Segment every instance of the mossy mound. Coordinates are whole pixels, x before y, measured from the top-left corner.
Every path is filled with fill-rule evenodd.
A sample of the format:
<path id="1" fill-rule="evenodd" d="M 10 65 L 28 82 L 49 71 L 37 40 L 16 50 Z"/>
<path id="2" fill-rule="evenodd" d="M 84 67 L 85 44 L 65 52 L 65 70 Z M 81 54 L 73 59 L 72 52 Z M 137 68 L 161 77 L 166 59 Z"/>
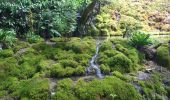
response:
<path id="1" fill-rule="evenodd" d="M 37 79 L 21 80 L 21 81 L 14 77 L 10 77 L 8 78 L 7 78 L 0 83 L 1 84 L 1 88 L 3 89 L 5 90 L 3 90 L 5 94 L 3 95 L 2 96 L 2 97 L 5 96 L 9 99 L 15 98 L 18 99 L 31 100 L 29 99 L 34 100 L 45 100 L 49 99 L 50 95 L 49 86 L 49 81 L 46 79 Z M 9 96 L 7 92 L 4 91 L 6 90 L 10 92 L 10 94 Z"/>
<path id="2" fill-rule="evenodd" d="M 170 68 L 170 49 L 167 44 L 165 44 L 157 48 L 156 57 L 157 63 L 163 66 L 168 68 L 169 70 Z"/>
<path id="3" fill-rule="evenodd" d="M 88 83 L 80 79 L 76 84 L 74 87 L 72 80 L 68 79 L 65 79 L 61 81 L 59 81 L 58 86 L 56 91 L 56 95 L 54 97 L 55 99 L 59 99 L 60 100 L 68 98 L 72 100 L 80 100 L 78 99 L 85 100 L 94 100 L 99 99 L 116 100 L 141 100 L 142 98 L 142 97 L 135 89 L 132 85 L 123 81 L 118 78 L 114 77 L 107 77 L 103 80 L 94 80 Z M 61 95 L 62 94 L 64 95 Z"/>
<path id="4" fill-rule="evenodd" d="M 13 50 L 9 49 L 5 49 L 7 50 L 1 50 L 0 53 L 0 58 L 5 58 L 10 57 L 14 54 Z"/>
<path id="5" fill-rule="evenodd" d="M 142 81 L 138 81 L 138 84 L 141 86 L 142 90 L 143 91 L 141 91 L 143 95 L 146 99 L 159 100 L 163 100 L 167 94 L 167 91 L 165 86 L 162 81 L 162 78 L 159 73 L 153 72 L 155 73 L 152 73 L 149 79 Z"/>
<path id="6" fill-rule="evenodd" d="M 111 71 L 119 71 L 123 73 L 128 73 L 137 69 L 140 63 L 140 58 L 138 54 L 139 54 L 137 50 L 129 44 L 127 40 L 117 39 L 111 39 L 111 40 L 103 42 L 102 46 L 101 46 L 99 59 L 98 61 L 101 66 L 101 68 L 103 72 L 104 73 L 108 73 L 109 69 Z"/>
<path id="7" fill-rule="evenodd" d="M 22 88 L 24 89 L 24 86 L 30 82 L 31 85 L 33 79 L 36 78 L 58 78 L 65 77 L 78 76 L 85 75 L 86 71 L 86 67 L 90 66 L 89 65 L 89 61 L 94 53 L 95 53 L 96 45 L 95 40 L 92 38 L 87 37 L 82 39 L 78 38 L 69 38 L 71 39 L 63 38 L 57 38 L 53 39 L 55 45 L 50 45 L 44 42 L 45 41 L 41 42 L 35 43 L 31 45 L 24 42 L 19 42 L 18 40 L 18 45 L 17 45 L 12 49 L 14 50 L 10 49 L 0 51 L 0 73 L 0 82 L 5 82 L 8 78 L 12 77 L 17 80 L 17 84 L 24 84 Z M 26 93 L 24 94 L 12 94 L 18 89 L 19 92 L 21 90 L 19 88 L 14 89 L 10 92 L 7 91 L 11 91 L 7 88 L 0 88 L 0 95 L 1 97 L 8 96 L 13 98 L 18 97 L 22 98 L 23 99 L 34 99 L 41 98 L 41 96 L 35 97 L 31 95 L 41 95 L 41 91 L 37 90 L 37 92 L 33 92 L 33 94 L 31 89 L 27 91 L 27 89 L 22 91 Z M 6 87 L 6 85 L 1 83 L 2 87 Z M 23 80 L 27 80 L 26 83 L 21 81 L 25 81 Z M 47 92 L 45 92 L 46 97 L 47 97 Z M 36 84 L 35 87 L 39 87 Z M 42 84 L 40 83 L 34 83 L 37 84 Z M 32 89 L 34 90 L 34 86 Z M 7 82 L 8 84 L 8 79 Z"/>

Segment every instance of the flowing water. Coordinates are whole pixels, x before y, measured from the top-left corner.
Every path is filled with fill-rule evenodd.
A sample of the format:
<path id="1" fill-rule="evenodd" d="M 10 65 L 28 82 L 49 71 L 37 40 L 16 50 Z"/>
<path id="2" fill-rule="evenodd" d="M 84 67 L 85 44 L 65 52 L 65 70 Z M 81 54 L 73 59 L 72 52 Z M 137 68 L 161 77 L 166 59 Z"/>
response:
<path id="1" fill-rule="evenodd" d="M 96 49 L 96 53 L 95 54 L 90 61 L 90 67 L 87 68 L 87 72 L 88 74 L 92 72 L 93 68 L 95 70 L 97 77 L 101 79 L 105 77 L 104 76 L 101 72 L 100 67 L 96 62 L 97 59 L 99 54 L 99 50 L 101 45 L 100 41 L 101 43 L 100 39 L 98 43 L 97 41 Z"/>

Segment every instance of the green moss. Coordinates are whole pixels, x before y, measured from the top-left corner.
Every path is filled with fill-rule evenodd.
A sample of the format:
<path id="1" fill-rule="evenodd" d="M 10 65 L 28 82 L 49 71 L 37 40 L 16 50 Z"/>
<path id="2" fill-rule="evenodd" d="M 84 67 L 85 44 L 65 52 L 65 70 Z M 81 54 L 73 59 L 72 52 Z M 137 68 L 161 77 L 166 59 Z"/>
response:
<path id="1" fill-rule="evenodd" d="M 106 74 L 110 74 L 110 67 L 107 65 L 102 64 L 101 66 L 100 64 L 100 68 L 102 72 L 102 73 Z"/>
<path id="2" fill-rule="evenodd" d="M 73 81 L 70 79 L 65 79 L 58 82 L 58 86 L 56 91 L 57 91 L 55 96 L 56 100 L 58 98 L 59 100 L 63 98 L 68 98 L 70 95 L 70 99 L 73 100 L 71 99 L 90 100 L 103 99 L 125 100 L 141 100 L 142 98 L 138 92 L 137 92 L 133 86 L 127 83 L 126 83 L 118 78 L 114 77 L 107 77 L 103 80 L 94 80 L 88 83 L 80 79 L 75 86 L 74 84 L 73 86 Z M 63 95 L 60 94 L 63 93 Z"/>
<path id="3" fill-rule="evenodd" d="M 162 79 L 158 73 L 153 73 L 150 78 L 150 79 L 143 81 L 139 81 L 139 83 L 141 86 L 144 92 L 145 97 L 146 97 L 150 99 L 155 99 L 153 100 L 157 99 L 156 100 L 162 96 L 166 95 L 166 90 L 164 84 L 162 83 Z M 156 95 L 158 96 L 155 96 Z"/>
<path id="4" fill-rule="evenodd" d="M 113 48 L 112 49 L 113 44 L 109 41 L 105 41 L 102 43 L 102 47 L 101 45 L 100 50 L 101 52 L 107 50 L 112 50 Z"/>
<path id="5" fill-rule="evenodd" d="M 57 64 L 53 65 L 50 69 L 51 77 L 61 77 L 65 76 L 65 71 L 63 67 L 59 64 Z"/>
<path id="6" fill-rule="evenodd" d="M 38 69 L 36 70 L 40 71 L 44 71 L 47 70 L 51 67 L 54 62 L 53 60 L 41 60 L 38 65 Z"/>
<path id="7" fill-rule="evenodd" d="M 64 92 L 65 91 L 61 91 L 57 92 L 53 98 L 53 100 L 78 100 L 73 94 Z"/>
<path id="8" fill-rule="evenodd" d="M 111 73 L 118 78 L 119 78 L 125 81 L 128 81 L 129 79 L 121 73 L 117 71 L 115 71 Z"/>
<path id="9" fill-rule="evenodd" d="M 29 63 L 31 65 L 37 65 L 41 60 L 45 59 L 44 55 L 36 54 L 32 53 L 28 53 L 23 55 L 22 55 L 20 59 L 19 60 L 19 64 L 21 64 L 25 62 Z"/>
<path id="10" fill-rule="evenodd" d="M 127 72 L 127 73 L 131 71 L 132 69 L 132 61 L 123 54 L 120 53 L 120 54 L 115 55 L 115 56 L 108 59 L 108 64 L 113 72 L 115 70 L 125 73 L 123 72 Z"/>
<path id="11" fill-rule="evenodd" d="M 13 56 L 14 52 L 12 51 L 14 50 L 8 49 L 4 50 L 1 50 L 0 53 L 0 58 L 4 58 Z"/>
<path id="12" fill-rule="evenodd" d="M 73 81 L 71 79 L 67 78 L 68 79 L 64 79 L 60 81 L 56 84 L 59 84 L 56 86 L 58 86 L 57 90 L 60 91 L 67 91 L 68 92 L 72 90 L 73 86 Z"/>
<path id="13" fill-rule="evenodd" d="M 17 90 L 16 90 L 14 94 L 21 98 L 21 99 L 24 98 L 32 99 L 33 100 L 33 99 L 36 100 L 47 100 L 50 96 L 49 85 L 49 81 L 46 79 L 31 79 L 23 81 L 19 84 L 19 86 Z"/>
<path id="14" fill-rule="evenodd" d="M 168 86 L 164 89 L 166 89 L 168 98 L 170 98 L 170 86 Z"/>
<path id="15" fill-rule="evenodd" d="M 21 49 L 30 47 L 29 46 L 29 43 L 21 41 L 18 40 L 15 44 L 15 47 L 14 45 L 13 50 L 15 53 Z"/>
<path id="16" fill-rule="evenodd" d="M 86 99 L 90 100 L 103 99 L 103 98 L 107 99 L 122 100 L 138 100 L 142 99 L 140 95 L 135 89 L 133 86 L 115 77 L 107 77 L 103 80 L 95 80 L 91 82 L 87 83 L 86 83 L 83 81 L 82 80 L 78 81 L 78 82 L 75 88 L 75 93 L 77 94 L 75 94 L 79 99 L 84 100 L 88 100 Z"/>
<path id="17" fill-rule="evenodd" d="M 170 53 L 169 49 L 167 45 L 163 45 L 158 48 L 157 49 L 156 55 L 157 63 L 161 65 L 170 69 Z"/>
<path id="18" fill-rule="evenodd" d="M 75 69 L 75 70 L 74 74 L 79 76 L 80 75 L 85 75 L 86 71 L 85 67 L 79 66 Z"/>
<path id="19" fill-rule="evenodd" d="M 59 62 L 64 68 L 69 67 L 75 68 L 78 67 L 78 63 L 76 61 L 67 59 L 65 60 L 60 60 Z"/>
<path id="20" fill-rule="evenodd" d="M 33 76 L 36 72 L 37 71 L 37 67 L 33 66 L 26 62 L 26 63 L 21 64 L 19 68 L 20 70 L 19 78 L 21 79 L 25 79 L 33 77 Z"/>
<path id="21" fill-rule="evenodd" d="M 115 71 L 116 70 L 122 72 L 122 73 L 126 72 L 130 72 L 135 70 L 139 67 L 140 61 L 143 59 L 140 59 L 138 51 L 128 43 L 128 40 L 124 39 L 112 39 L 110 40 L 106 43 L 104 42 L 101 47 L 99 59 L 98 60 L 99 64 L 104 64 L 109 66 L 111 70 L 111 71 Z"/>

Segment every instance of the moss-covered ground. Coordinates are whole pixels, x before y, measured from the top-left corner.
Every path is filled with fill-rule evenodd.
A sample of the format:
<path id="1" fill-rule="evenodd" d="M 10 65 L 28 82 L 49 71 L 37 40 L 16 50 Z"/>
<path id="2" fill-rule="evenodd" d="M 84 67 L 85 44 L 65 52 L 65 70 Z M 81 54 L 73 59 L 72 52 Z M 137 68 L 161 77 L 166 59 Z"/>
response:
<path id="1" fill-rule="evenodd" d="M 142 60 L 144 59 L 143 55 L 136 49 L 130 45 L 128 40 L 124 39 L 112 39 L 106 40 L 102 42 L 99 52 L 99 56 L 96 62 L 98 63 L 102 72 L 105 76 L 105 78 L 101 80 L 96 78 L 91 81 L 84 80 L 80 78 L 75 82 L 69 78 L 74 76 L 85 77 L 86 75 L 86 68 L 89 67 L 89 61 L 95 53 L 96 49 L 96 40 L 90 37 L 80 38 L 75 37 L 73 38 L 53 38 L 47 42 L 43 41 L 36 43 L 30 44 L 26 42 L 22 41 L 18 41 L 13 48 L 0 51 L 0 98 L 5 99 L 37 100 L 46 100 L 50 99 L 57 100 L 69 100 L 67 99 L 76 100 L 141 100 L 145 98 L 159 99 L 163 100 L 164 96 L 169 95 L 169 85 L 164 85 L 160 75 L 153 73 L 151 77 L 147 80 L 140 80 L 137 78 L 135 73 L 143 68 Z M 160 64 L 168 68 L 168 57 L 169 52 L 168 45 L 164 45 L 160 46 L 157 50 L 158 61 L 166 62 Z M 55 83 L 58 85 L 54 89 L 55 94 L 52 96 L 50 86 L 51 83 L 49 79 L 60 79 Z M 139 85 L 142 88 L 142 92 L 135 87 L 134 83 Z"/>

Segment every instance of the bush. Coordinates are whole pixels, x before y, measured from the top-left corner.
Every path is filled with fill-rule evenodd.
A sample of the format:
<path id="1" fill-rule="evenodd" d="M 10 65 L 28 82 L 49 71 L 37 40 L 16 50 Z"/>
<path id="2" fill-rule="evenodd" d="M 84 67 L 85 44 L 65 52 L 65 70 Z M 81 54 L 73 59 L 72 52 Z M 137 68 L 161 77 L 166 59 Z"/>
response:
<path id="1" fill-rule="evenodd" d="M 161 65 L 170 69 L 170 53 L 169 49 L 167 45 L 163 45 L 159 47 L 158 46 L 156 53 L 156 59 L 157 63 Z"/>
<path id="2" fill-rule="evenodd" d="M 18 34 L 18 36 L 22 36 L 30 30 L 34 32 L 38 35 L 40 35 L 39 34 L 45 38 L 53 36 L 67 35 L 69 33 L 74 31 L 76 27 L 76 15 L 79 7 L 83 4 L 83 0 L 58 0 L 60 1 L 52 0 L 46 0 L 48 1 L 38 0 L 35 1 L 31 0 L 26 0 L 22 1 L 18 0 L 15 0 L 15 2 L 11 1 L 2 1 L 0 5 L 0 11 L 1 9 L 0 16 L 1 19 L 0 24 L 1 28 L 10 28 L 15 29 L 15 30 Z"/>
<path id="3" fill-rule="evenodd" d="M 0 45 L 2 43 L 3 48 L 8 48 L 14 45 L 14 43 L 16 40 L 16 34 L 14 30 L 4 30 L 0 29 Z"/>
<path id="4" fill-rule="evenodd" d="M 141 47 L 145 45 L 147 45 L 151 43 L 150 36 L 151 35 L 138 31 L 132 33 L 130 41 L 131 41 L 132 45 L 139 49 Z"/>
<path id="5" fill-rule="evenodd" d="M 26 34 L 26 40 L 30 43 L 35 43 L 43 41 L 43 39 L 38 35 L 33 34 L 35 33 L 29 32 Z"/>

